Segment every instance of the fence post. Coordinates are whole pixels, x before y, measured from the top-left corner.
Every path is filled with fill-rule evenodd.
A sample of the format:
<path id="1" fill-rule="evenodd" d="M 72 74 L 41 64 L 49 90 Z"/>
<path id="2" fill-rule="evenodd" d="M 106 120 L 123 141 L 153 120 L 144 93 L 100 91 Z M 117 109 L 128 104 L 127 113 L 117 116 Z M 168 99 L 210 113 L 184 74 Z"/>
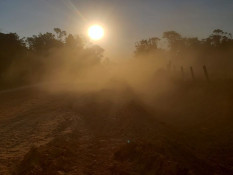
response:
<path id="1" fill-rule="evenodd" d="M 204 64 L 203 68 L 206 80 L 209 82 L 209 77 L 207 69 L 205 65 Z"/>
<path id="2" fill-rule="evenodd" d="M 190 68 L 192 79 L 194 81 L 195 81 L 195 77 L 194 72 L 192 66 Z"/>

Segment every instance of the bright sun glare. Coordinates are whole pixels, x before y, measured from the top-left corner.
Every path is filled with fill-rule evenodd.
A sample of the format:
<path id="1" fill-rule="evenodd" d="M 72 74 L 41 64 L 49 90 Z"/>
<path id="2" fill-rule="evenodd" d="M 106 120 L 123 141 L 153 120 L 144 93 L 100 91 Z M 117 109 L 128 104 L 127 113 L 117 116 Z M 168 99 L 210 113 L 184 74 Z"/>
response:
<path id="1" fill-rule="evenodd" d="M 98 25 L 94 25 L 90 27 L 89 26 L 88 33 L 89 37 L 93 40 L 98 40 L 102 39 L 104 35 L 104 31 L 103 27 L 102 27 Z"/>

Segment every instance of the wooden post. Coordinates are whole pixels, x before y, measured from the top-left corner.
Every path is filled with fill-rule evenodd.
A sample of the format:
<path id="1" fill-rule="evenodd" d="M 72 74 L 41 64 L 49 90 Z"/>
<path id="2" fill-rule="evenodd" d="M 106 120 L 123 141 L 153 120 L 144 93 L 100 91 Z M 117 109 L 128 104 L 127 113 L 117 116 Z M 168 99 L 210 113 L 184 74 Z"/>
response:
<path id="1" fill-rule="evenodd" d="M 203 68 L 206 80 L 209 82 L 209 77 L 207 69 L 205 65 L 204 64 Z"/>
<path id="2" fill-rule="evenodd" d="M 190 68 L 192 79 L 194 81 L 195 81 L 195 77 L 194 72 L 192 66 Z"/>

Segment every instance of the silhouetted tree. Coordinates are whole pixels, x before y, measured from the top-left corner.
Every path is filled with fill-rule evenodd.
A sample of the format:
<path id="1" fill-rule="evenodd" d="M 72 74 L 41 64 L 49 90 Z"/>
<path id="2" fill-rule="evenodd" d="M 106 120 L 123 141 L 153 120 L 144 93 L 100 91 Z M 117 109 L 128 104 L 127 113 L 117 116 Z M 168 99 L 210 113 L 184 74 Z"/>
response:
<path id="1" fill-rule="evenodd" d="M 142 40 L 136 43 L 135 45 L 136 49 L 135 54 L 137 55 L 149 53 L 155 52 L 158 48 L 158 43 L 160 40 L 160 39 L 156 37 L 152 37 L 154 38 L 151 38 L 147 40 Z"/>
<path id="2" fill-rule="evenodd" d="M 62 46 L 63 46 L 64 43 L 61 41 L 56 39 L 54 34 L 52 33 L 48 33 L 48 32 L 44 34 L 39 33 L 41 34 L 37 35 L 39 36 L 33 35 L 33 37 L 28 37 L 27 40 L 28 46 L 31 51 L 35 52 L 40 55 L 48 55 L 49 50 L 53 48 L 58 48 Z"/>
<path id="3" fill-rule="evenodd" d="M 181 52 L 182 48 L 184 48 L 184 44 L 185 44 L 184 40 L 180 34 L 174 31 L 168 31 L 163 33 L 163 38 L 165 38 L 168 42 L 168 46 L 171 52 L 172 50 L 173 54 L 177 55 L 178 54 Z"/>
<path id="4" fill-rule="evenodd" d="M 65 31 L 63 31 L 59 28 L 54 28 L 54 30 L 56 34 L 58 40 L 63 41 L 65 36 L 67 35 L 67 32 Z"/>
<path id="5" fill-rule="evenodd" d="M 232 40 L 233 42 L 232 37 L 233 36 L 229 33 L 222 31 L 224 30 L 217 29 L 215 30 L 214 30 L 212 34 L 206 39 L 204 40 L 204 44 L 209 47 L 218 48 L 218 49 L 223 48 L 228 48 L 233 46 L 232 43 L 233 45 Z"/>
<path id="6" fill-rule="evenodd" d="M 71 34 L 69 34 L 68 37 L 65 38 L 65 44 L 67 47 L 79 49 L 80 50 L 81 48 L 82 50 L 84 46 L 84 42 L 79 36 L 75 37 Z"/>
<path id="7" fill-rule="evenodd" d="M 2 75 L 10 65 L 13 61 L 13 60 L 18 58 L 22 56 L 25 53 L 26 49 L 25 45 L 24 40 L 19 38 L 19 36 L 15 33 L 3 34 L 5 33 L 0 33 L 0 76 L 2 76 Z"/>

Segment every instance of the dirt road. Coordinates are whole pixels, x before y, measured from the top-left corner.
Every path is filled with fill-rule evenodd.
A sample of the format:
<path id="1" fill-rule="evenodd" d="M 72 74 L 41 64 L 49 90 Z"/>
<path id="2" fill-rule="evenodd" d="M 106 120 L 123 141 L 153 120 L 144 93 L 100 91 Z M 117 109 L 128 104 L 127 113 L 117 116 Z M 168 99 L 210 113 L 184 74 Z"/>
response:
<path id="1" fill-rule="evenodd" d="M 0 174 L 8 174 L 11 169 L 18 163 L 22 160 L 23 156 L 28 152 L 33 145 L 37 146 L 46 144 L 57 135 L 60 134 L 58 128 L 60 124 L 64 121 L 67 114 L 60 112 L 61 104 L 57 103 L 55 98 L 48 96 L 44 95 L 44 93 L 40 91 L 34 90 L 30 88 L 26 88 L 18 90 L 14 91 L 11 91 L 0 94 L 1 101 L 0 104 Z"/>
<path id="2" fill-rule="evenodd" d="M 159 120 L 165 114 L 157 112 L 151 112 L 132 91 L 125 89 L 122 91 L 117 91 L 107 90 L 96 93 L 80 94 L 68 93 L 50 94 L 45 91 L 33 88 L 24 88 L 18 90 L 0 93 L 0 174 L 6 175 L 11 174 L 97 174 L 176 174 L 212 174 L 220 172 L 223 174 L 228 174 L 232 173 L 231 169 L 224 165 L 217 167 L 208 160 L 199 155 L 188 141 L 186 136 L 182 135 L 179 131 L 170 125 Z"/>

